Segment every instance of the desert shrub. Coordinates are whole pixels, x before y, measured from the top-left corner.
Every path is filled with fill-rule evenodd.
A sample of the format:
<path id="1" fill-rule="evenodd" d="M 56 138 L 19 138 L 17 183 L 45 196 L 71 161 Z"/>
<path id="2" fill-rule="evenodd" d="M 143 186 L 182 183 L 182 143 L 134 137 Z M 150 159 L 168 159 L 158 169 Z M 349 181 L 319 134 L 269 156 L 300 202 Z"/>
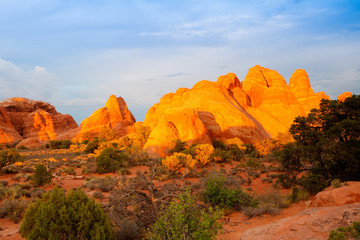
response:
<path id="1" fill-rule="evenodd" d="M 177 152 L 181 152 L 185 150 L 187 145 L 186 142 L 187 141 L 182 141 L 179 139 L 177 139 L 174 143 L 174 147 L 172 147 L 169 151 L 170 154 L 176 153 Z"/>
<path id="2" fill-rule="evenodd" d="M 331 186 L 334 188 L 338 188 L 342 186 L 341 183 L 342 182 L 338 179 L 335 179 L 331 181 Z"/>
<path id="3" fill-rule="evenodd" d="M 124 219 L 119 227 L 115 229 L 114 234 L 114 238 L 117 240 L 135 240 L 142 239 L 141 236 L 141 231 L 139 227 L 134 220 Z"/>
<path id="4" fill-rule="evenodd" d="M 34 239 L 94 239 L 98 240 L 107 239 L 111 239 L 112 235 L 112 230 L 110 222 L 104 213 L 100 204 L 95 203 L 93 199 L 88 198 L 86 194 L 80 190 L 70 192 L 66 198 L 63 188 L 56 187 L 55 189 L 45 195 L 29 206 L 26 212 L 20 228 L 21 236 L 29 240 Z"/>
<path id="5" fill-rule="evenodd" d="M 98 148 L 100 144 L 100 142 L 98 138 L 94 138 L 94 139 L 88 142 L 84 151 L 84 153 L 94 153 L 95 150 L 98 149 Z"/>
<path id="6" fill-rule="evenodd" d="M 163 215 L 159 217 L 147 235 L 148 240 L 168 239 L 201 240 L 207 240 L 216 239 L 216 234 L 221 229 L 222 225 L 216 221 L 221 218 L 222 212 L 218 210 L 214 210 L 209 208 L 208 212 L 199 209 L 194 198 L 191 195 L 189 190 L 185 193 L 179 195 L 179 201 L 177 202 L 173 201 Z"/>
<path id="7" fill-rule="evenodd" d="M 177 171 L 181 169 L 182 168 L 184 168 L 188 170 L 193 168 L 196 164 L 196 160 L 194 160 L 190 154 L 187 154 L 175 152 L 174 154 L 162 160 L 162 163 L 165 168 L 171 171 Z"/>
<path id="8" fill-rule="evenodd" d="M 127 166 L 125 164 L 128 158 L 126 154 L 119 150 L 112 148 L 105 148 L 96 159 L 97 172 L 101 174 L 102 173 L 114 172 L 121 169 L 121 168 L 125 168 Z"/>
<path id="9" fill-rule="evenodd" d="M 20 222 L 22 215 L 24 212 L 27 206 L 27 202 L 23 200 L 16 199 L 6 199 L 0 203 L 0 218 L 2 218 L 6 217 L 13 221 L 15 223 L 16 223 Z"/>
<path id="10" fill-rule="evenodd" d="M 226 145 L 220 140 L 216 139 L 213 139 L 212 142 L 213 147 L 216 149 L 221 149 L 225 150 L 226 149 Z"/>
<path id="11" fill-rule="evenodd" d="M 357 240 L 355 239 L 360 239 L 360 222 L 354 222 L 353 225 L 346 227 L 340 227 L 336 229 L 338 230 L 331 230 L 328 240 L 345 240 L 352 239 Z"/>
<path id="12" fill-rule="evenodd" d="M 201 193 L 202 197 L 206 203 L 209 203 L 214 206 L 218 206 L 221 208 L 233 209 L 240 210 L 245 207 L 252 206 L 256 206 L 256 203 L 250 195 L 245 192 L 239 187 L 231 187 L 227 186 L 226 181 L 224 174 L 217 172 L 213 172 L 207 176 L 204 183 L 205 187 L 204 191 Z"/>
<path id="13" fill-rule="evenodd" d="M 41 186 L 43 185 L 51 182 L 52 176 L 47 170 L 45 166 L 42 164 L 40 164 L 35 166 L 35 171 L 31 178 L 31 183 L 36 186 Z"/>
<path id="14" fill-rule="evenodd" d="M 260 162 L 256 159 L 251 157 L 248 157 L 246 162 L 245 165 L 247 167 L 254 169 L 263 168 L 264 166 L 264 164 Z"/>
<path id="15" fill-rule="evenodd" d="M 210 162 L 211 160 L 212 155 L 214 152 L 214 148 L 212 145 L 208 144 L 199 144 L 194 147 L 195 152 L 195 158 L 198 165 L 204 166 Z"/>
<path id="16" fill-rule="evenodd" d="M 5 180 L 0 180 L 0 187 L 5 187 L 9 185 L 9 182 Z"/>
<path id="17" fill-rule="evenodd" d="M 29 191 L 30 196 L 32 199 L 41 198 L 44 193 L 46 193 L 46 190 L 39 188 L 34 188 Z"/>
<path id="18" fill-rule="evenodd" d="M 117 184 L 117 183 L 116 179 L 109 177 L 111 176 L 107 176 L 104 178 L 96 178 L 90 179 L 90 180 L 85 182 L 83 186 L 92 190 L 97 189 L 98 189 L 104 192 L 108 192 L 112 190 Z"/>
<path id="19" fill-rule="evenodd" d="M 116 132 L 111 128 L 104 128 L 98 133 L 97 137 L 102 141 L 111 141 L 115 139 L 117 139 L 117 137 L 118 137 Z"/>
<path id="20" fill-rule="evenodd" d="M 18 146 L 17 149 L 20 150 L 28 150 L 28 148 L 26 146 L 22 145 L 20 146 Z"/>
<path id="21" fill-rule="evenodd" d="M 114 143 L 106 141 L 101 141 L 99 144 L 98 148 L 94 150 L 94 152 L 95 156 L 99 156 L 102 151 L 107 148 L 117 148 L 114 145 Z"/>
<path id="22" fill-rule="evenodd" d="M 22 158 L 22 156 L 14 149 L 9 149 L 11 150 L 6 150 L 0 151 L 0 169 L 1 169 L 6 166 L 13 164 L 16 162 L 20 161 Z"/>
<path id="23" fill-rule="evenodd" d="M 151 132 L 151 128 L 147 126 L 142 126 L 138 128 L 137 127 L 137 131 L 134 140 L 133 138 L 133 143 L 135 146 L 139 146 L 139 147 L 143 148 L 146 143 L 149 136 Z"/>
<path id="24" fill-rule="evenodd" d="M 48 144 L 49 147 L 46 148 L 57 149 L 69 149 L 71 145 L 72 144 L 70 140 L 61 140 L 57 141 L 53 140 L 48 142 L 49 146 Z"/>
<path id="25" fill-rule="evenodd" d="M 324 176 L 319 174 L 310 173 L 300 178 L 299 182 L 304 188 L 306 190 L 311 194 L 315 194 L 321 191 L 327 187 L 328 185 L 328 184 Z"/>
<path id="26" fill-rule="evenodd" d="M 129 147 L 124 150 L 125 152 L 128 156 L 128 165 L 131 166 L 145 165 L 149 163 L 149 157 L 148 153 L 138 146 L 131 146 L 133 147 Z"/>
<path id="27" fill-rule="evenodd" d="M 231 153 L 226 150 L 224 150 L 220 148 L 216 148 L 215 147 L 214 152 L 212 155 L 213 160 L 216 162 L 226 162 L 230 160 L 231 160 Z"/>
<path id="28" fill-rule="evenodd" d="M 301 201 L 306 200 L 309 198 L 310 194 L 305 190 L 301 190 L 297 187 L 294 187 L 292 190 L 292 192 L 290 196 L 289 195 L 289 200 L 292 204 L 293 203 Z"/>
<path id="29" fill-rule="evenodd" d="M 251 218 L 257 216 L 261 216 L 265 214 L 274 215 L 278 215 L 281 211 L 281 209 L 286 208 L 288 205 L 287 201 L 285 197 L 280 195 L 281 194 L 277 191 L 271 191 L 257 197 L 256 200 L 258 204 L 256 207 L 251 206 L 249 207 L 244 208 L 242 212 L 245 213 L 243 214 L 249 218 Z"/>

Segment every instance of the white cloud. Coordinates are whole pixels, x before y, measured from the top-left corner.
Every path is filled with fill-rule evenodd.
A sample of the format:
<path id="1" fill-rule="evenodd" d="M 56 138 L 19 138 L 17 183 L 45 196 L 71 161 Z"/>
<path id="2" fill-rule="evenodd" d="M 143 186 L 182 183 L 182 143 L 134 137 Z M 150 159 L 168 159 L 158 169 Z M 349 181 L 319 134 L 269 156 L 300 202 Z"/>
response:
<path id="1" fill-rule="evenodd" d="M 7 98 L 14 97 L 24 97 L 37 100 L 42 100 L 47 101 L 51 99 L 60 82 L 58 77 L 54 74 L 48 72 L 45 68 L 40 66 L 36 66 L 32 69 L 28 70 L 23 69 L 17 66 L 11 62 L 6 60 L 0 59 L 0 97 L 2 100 Z"/>

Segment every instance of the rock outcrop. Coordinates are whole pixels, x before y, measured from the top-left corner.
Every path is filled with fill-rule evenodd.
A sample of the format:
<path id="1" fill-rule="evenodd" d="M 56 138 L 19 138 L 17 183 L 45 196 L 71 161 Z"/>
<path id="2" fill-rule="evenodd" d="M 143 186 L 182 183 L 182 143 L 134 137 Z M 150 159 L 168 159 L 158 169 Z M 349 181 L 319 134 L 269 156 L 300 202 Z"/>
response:
<path id="1" fill-rule="evenodd" d="M 79 142 L 83 141 L 86 137 L 86 135 L 90 135 L 95 136 L 104 129 L 112 129 L 117 133 L 119 137 L 135 132 L 136 128 L 133 126 L 136 120 L 132 114 L 127 107 L 127 105 L 124 100 L 120 97 L 116 97 L 115 95 L 111 95 L 105 105 L 105 106 L 97 110 L 91 114 L 91 116 L 83 120 L 79 127 L 70 131 L 62 133 L 57 139 L 70 139 L 75 142 Z"/>
<path id="2" fill-rule="evenodd" d="M 260 239 L 275 240 L 326 240 L 328 237 L 331 230 L 346 226 L 351 225 L 356 221 L 359 221 L 360 211 L 360 203 L 346 205 L 327 207 L 313 208 L 307 209 L 300 212 L 294 216 L 290 217 L 262 226 L 251 229 L 247 231 L 242 235 L 241 240 L 256 240 Z"/>
<path id="3" fill-rule="evenodd" d="M 43 142 L 55 139 L 60 133 L 76 128 L 77 124 L 75 121 L 70 115 L 58 113 L 55 108 L 51 104 L 40 101 L 36 101 L 24 98 L 10 98 L 0 102 L 0 135 L 1 133 L 0 143 L 11 143 L 25 139 L 25 140 L 19 144 L 33 147 L 39 145 Z M 26 145 L 27 142 L 32 144 Z"/>
<path id="4" fill-rule="evenodd" d="M 170 142 L 179 139 L 188 143 L 201 142 L 207 142 L 210 138 L 224 140 L 237 137 L 247 144 L 256 141 L 261 141 L 287 131 L 296 116 L 307 114 L 311 108 L 318 106 L 322 97 L 326 97 L 324 93 L 315 94 L 311 87 L 305 70 L 297 70 L 292 76 L 290 87 L 286 84 L 285 80 L 278 72 L 258 66 L 249 69 L 249 71 L 242 84 L 233 72 L 218 78 L 217 82 L 203 80 L 194 85 L 192 89 L 180 88 L 174 93 L 167 94 L 161 98 L 160 102 L 152 106 L 148 111 L 145 118 L 144 124 L 152 129 L 149 139 L 144 148 L 149 149 L 158 149 L 160 157 L 166 154 L 166 148 L 171 146 Z M 181 133 L 184 129 L 192 133 L 192 139 Z M 200 127 L 200 121 L 205 128 Z"/>
<path id="5" fill-rule="evenodd" d="M 329 189 L 327 189 L 315 195 L 314 199 L 311 202 L 310 207 L 317 207 L 334 206 L 348 204 L 356 203 L 360 202 L 360 182 L 348 182 L 347 185 L 343 185 L 342 187 L 336 188 L 329 187 Z"/>
<path id="6" fill-rule="evenodd" d="M 343 93 L 338 96 L 338 100 L 340 101 L 344 101 L 347 97 L 351 97 L 352 95 L 352 93 L 350 92 L 345 92 Z"/>

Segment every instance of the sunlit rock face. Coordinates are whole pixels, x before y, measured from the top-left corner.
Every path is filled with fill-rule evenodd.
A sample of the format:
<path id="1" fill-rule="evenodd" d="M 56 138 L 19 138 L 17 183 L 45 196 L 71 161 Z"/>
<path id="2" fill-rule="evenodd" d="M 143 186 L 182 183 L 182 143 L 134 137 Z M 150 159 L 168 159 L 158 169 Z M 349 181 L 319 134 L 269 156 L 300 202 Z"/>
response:
<path id="1" fill-rule="evenodd" d="M 84 137 L 89 134 L 94 136 L 104 129 L 111 129 L 115 131 L 118 135 L 120 137 L 125 135 L 136 131 L 134 126 L 133 126 L 136 120 L 133 115 L 128 108 L 123 98 L 111 95 L 105 105 L 105 106 L 97 110 L 91 114 L 91 116 L 83 120 L 79 127 L 70 131 L 64 133 L 56 139 L 70 139 L 76 142 L 80 142 L 83 141 Z"/>
<path id="2" fill-rule="evenodd" d="M 145 148 L 152 152 L 157 149 L 160 156 L 164 155 L 174 140 L 178 139 L 190 143 L 211 141 L 208 139 L 219 139 L 223 140 L 236 137 L 240 138 L 244 143 L 251 143 L 255 141 L 261 141 L 287 131 L 290 125 L 297 116 L 307 114 L 311 108 L 318 106 L 322 97 L 328 97 L 323 94 L 315 94 L 311 88 L 306 72 L 298 69 L 291 78 L 292 87 L 288 86 L 284 78 L 278 72 L 257 65 L 250 69 L 242 84 L 234 73 L 220 76 L 216 82 L 204 80 L 197 83 L 191 89 L 181 88 L 174 93 L 170 93 L 163 96 L 159 103 L 153 105 L 148 111 L 145 118 L 144 125 L 153 129 Z M 185 129 L 192 134 L 181 134 Z M 201 122 L 204 128 L 199 127 Z"/>
<path id="3" fill-rule="evenodd" d="M 303 107 L 305 111 L 306 112 L 310 112 L 310 110 L 314 108 L 318 108 L 322 98 L 331 100 L 330 99 L 323 91 L 316 93 L 315 93 L 311 87 L 310 82 L 308 75 L 305 70 L 299 69 L 292 74 L 292 75 L 289 82 L 289 87 L 299 102 Z"/>
<path id="4" fill-rule="evenodd" d="M 70 115 L 58 113 L 55 108 L 55 107 L 48 103 L 40 101 L 36 101 L 24 98 L 10 98 L 0 102 L 0 111 L 1 115 L 0 120 L 0 135 L 1 133 L 0 143 L 10 143 L 25 139 L 32 139 L 26 142 L 37 142 L 39 146 L 42 142 L 55 139 L 60 133 L 73 129 L 77 127 L 75 120 Z M 31 148 L 36 145 L 31 144 Z"/>
<path id="5" fill-rule="evenodd" d="M 351 97 L 352 95 L 352 93 L 350 92 L 345 92 L 343 93 L 338 96 L 338 100 L 340 101 L 344 101 L 347 97 Z"/>

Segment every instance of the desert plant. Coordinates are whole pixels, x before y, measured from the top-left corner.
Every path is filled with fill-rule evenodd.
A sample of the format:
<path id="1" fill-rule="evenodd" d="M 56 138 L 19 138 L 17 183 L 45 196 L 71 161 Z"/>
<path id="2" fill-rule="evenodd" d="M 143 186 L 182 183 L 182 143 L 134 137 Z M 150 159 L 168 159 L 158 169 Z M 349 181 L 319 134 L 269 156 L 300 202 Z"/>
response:
<path id="1" fill-rule="evenodd" d="M 14 149 L 9 149 L 11 150 L 6 150 L 0 151 L 0 170 L 4 167 L 15 163 L 16 162 L 20 161 L 22 158 L 22 156 Z"/>
<path id="2" fill-rule="evenodd" d="M 257 203 L 253 200 L 252 196 L 246 193 L 239 187 L 230 187 L 226 185 L 226 178 L 222 173 L 218 172 L 212 172 L 205 180 L 204 185 L 205 183 L 205 188 L 201 195 L 205 202 L 209 203 L 214 206 L 218 206 L 222 208 L 235 209 L 239 210 L 245 207 L 252 206 L 256 206 Z"/>
<path id="3" fill-rule="evenodd" d="M 83 184 L 83 186 L 92 190 L 97 189 L 98 189 L 104 192 L 108 192 L 112 190 L 117 184 L 117 183 L 116 179 L 109 177 L 111 176 L 107 176 L 104 178 L 94 178 L 87 181 Z"/>
<path id="4" fill-rule="evenodd" d="M 84 153 L 94 153 L 95 150 L 98 149 L 98 148 L 100 144 L 100 142 L 98 138 L 94 138 L 94 139 L 88 142 L 84 151 Z"/>
<path id="5" fill-rule="evenodd" d="M 216 234 L 221 229 L 222 225 L 216 221 L 221 218 L 223 212 L 209 208 L 208 212 L 199 209 L 194 198 L 191 196 L 190 191 L 186 191 L 184 194 L 180 194 L 178 202 L 173 201 L 163 215 L 161 215 L 147 234 L 147 238 L 150 240 L 171 239 L 198 240 L 207 240 L 216 239 Z"/>
<path id="6" fill-rule="evenodd" d="M 177 152 L 181 152 L 185 150 L 187 145 L 188 144 L 184 141 L 179 140 L 181 139 L 177 139 L 174 143 L 174 147 L 169 150 L 169 153 L 172 154 Z"/>
<path id="7" fill-rule="evenodd" d="M 0 205 L 0 218 L 2 218 L 6 217 L 16 223 L 20 222 L 22 215 L 24 212 L 27 206 L 27 202 L 23 200 L 15 199 L 5 199 Z"/>
<path id="8" fill-rule="evenodd" d="M 67 198 L 63 189 L 56 187 L 54 190 L 44 195 L 44 197 L 31 204 L 26 211 L 25 215 L 20 228 L 21 236 L 29 240 L 36 239 L 94 239 L 98 240 L 107 239 L 111 239 L 112 233 L 111 223 L 103 212 L 101 205 L 95 203 L 93 199 L 89 199 L 85 193 L 80 190 L 76 190 L 69 193 Z"/>
<path id="9" fill-rule="evenodd" d="M 304 188 L 306 190 L 311 194 L 315 194 L 321 191 L 327 187 L 328 185 L 328 183 L 323 175 L 311 173 L 308 174 L 300 178 L 299 182 Z"/>
<path id="10" fill-rule="evenodd" d="M 50 183 L 52 178 L 52 175 L 47 171 L 46 167 L 42 164 L 39 164 L 35 166 L 35 171 L 31 178 L 31 183 L 36 186 L 41 186 L 47 183 Z"/>
<path id="11" fill-rule="evenodd" d="M 123 152 L 119 150 L 112 148 L 105 148 L 96 159 L 97 172 L 101 174 L 102 173 L 114 172 L 121 169 L 121 168 L 125 168 L 127 166 L 125 164 L 128 158 L 128 156 Z"/>
<path id="12" fill-rule="evenodd" d="M 328 240 L 345 240 L 352 239 L 356 240 L 360 239 L 360 222 L 354 222 L 353 225 L 346 227 L 340 227 L 336 229 L 338 230 L 331 230 Z"/>

